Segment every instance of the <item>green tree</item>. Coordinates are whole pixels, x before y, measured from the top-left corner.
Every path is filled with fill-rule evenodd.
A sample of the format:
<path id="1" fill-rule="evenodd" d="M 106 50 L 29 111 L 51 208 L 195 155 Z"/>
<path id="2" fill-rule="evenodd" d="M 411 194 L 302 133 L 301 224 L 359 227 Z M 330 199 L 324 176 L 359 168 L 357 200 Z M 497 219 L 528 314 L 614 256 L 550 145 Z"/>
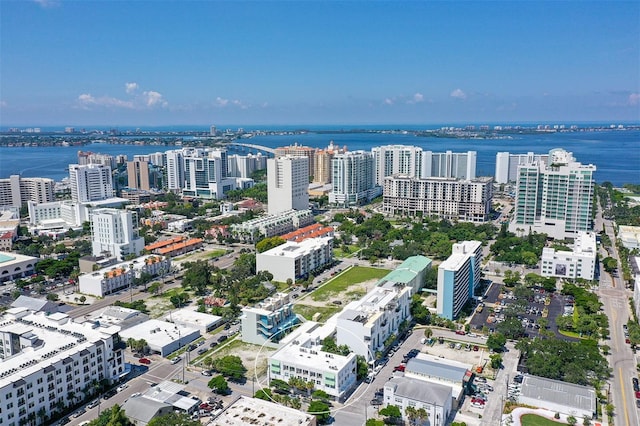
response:
<path id="1" fill-rule="evenodd" d="M 218 375 L 213 377 L 209 380 L 208 385 L 214 392 L 221 394 L 225 394 L 229 393 L 230 389 L 226 380 L 222 375 Z"/>
<path id="2" fill-rule="evenodd" d="M 46 297 L 48 301 L 58 301 L 59 299 L 59 295 L 56 293 L 48 293 Z"/>
<path id="3" fill-rule="evenodd" d="M 572 426 L 577 424 L 577 419 L 573 416 L 571 415 L 567 417 L 567 423 Z"/>
<path id="4" fill-rule="evenodd" d="M 245 376 L 247 369 L 243 364 L 241 358 L 235 355 L 226 355 L 226 356 L 219 358 L 214 359 L 213 364 L 214 369 L 218 372 L 227 377 L 237 380 L 241 379 Z"/>
<path id="5" fill-rule="evenodd" d="M 388 418 L 392 420 L 398 419 L 402 417 L 402 414 L 399 407 L 395 405 L 389 405 L 379 410 L 379 414 Z"/>
<path id="6" fill-rule="evenodd" d="M 256 244 L 256 249 L 257 253 L 262 253 L 283 244 L 286 242 L 284 239 L 279 236 L 273 236 L 275 237 L 270 237 L 263 239 Z"/>
<path id="7" fill-rule="evenodd" d="M 365 357 L 361 355 L 357 355 L 356 357 L 357 365 L 357 380 L 362 380 L 367 377 L 369 368 L 368 364 Z"/>
<path id="8" fill-rule="evenodd" d="M 89 424 L 91 426 L 131 426 L 134 424 L 126 417 L 125 413 L 118 404 L 117 404 L 102 412 L 96 419 L 92 420 Z"/>
<path id="9" fill-rule="evenodd" d="M 309 406 L 307 411 L 308 413 L 316 416 L 317 421 L 321 424 L 325 424 L 330 418 L 330 406 L 325 402 L 317 400 L 312 400 Z"/>
<path id="10" fill-rule="evenodd" d="M 191 420 L 186 413 L 179 413 L 174 412 L 153 418 L 146 426 L 201 426 L 200 421 L 195 420 Z"/>
<path id="11" fill-rule="evenodd" d="M 270 388 L 264 388 L 259 390 L 255 393 L 254 398 L 260 399 L 268 401 L 273 401 L 274 396 Z"/>
<path id="12" fill-rule="evenodd" d="M 491 368 L 493 368 L 495 370 L 499 369 L 502 365 L 502 360 L 503 362 L 502 356 L 498 354 L 492 354 L 491 356 L 490 354 Z"/>
<path id="13" fill-rule="evenodd" d="M 488 338 L 486 343 L 488 348 L 494 351 L 498 352 L 502 351 L 507 340 L 503 334 L 497 332 L 491 334 Z"/>
<path id="14" fill-rule="evenodd" d="M 380 420 L 374 419 L 367 419 L 365 426 L 384 426 L 384 422 Z"/>

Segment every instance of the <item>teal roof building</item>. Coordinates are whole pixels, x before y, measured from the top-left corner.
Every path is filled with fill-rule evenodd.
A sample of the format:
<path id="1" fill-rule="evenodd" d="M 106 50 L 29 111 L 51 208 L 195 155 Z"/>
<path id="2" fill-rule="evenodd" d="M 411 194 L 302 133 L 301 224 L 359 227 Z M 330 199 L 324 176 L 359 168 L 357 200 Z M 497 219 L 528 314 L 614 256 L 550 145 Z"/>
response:
<path id="1" fill-rule="evenodd" d="M 380 280 L 376 285 L 382 287 L 390 285 L 396 285 L 398 284 L 412 287 L 412 294 L 418 294 L 425 284 L 426 272 L 432 265 L 432 260 L 424 256 L 417 255 L 408 258 L 393 271 L 392 271 Z"/>

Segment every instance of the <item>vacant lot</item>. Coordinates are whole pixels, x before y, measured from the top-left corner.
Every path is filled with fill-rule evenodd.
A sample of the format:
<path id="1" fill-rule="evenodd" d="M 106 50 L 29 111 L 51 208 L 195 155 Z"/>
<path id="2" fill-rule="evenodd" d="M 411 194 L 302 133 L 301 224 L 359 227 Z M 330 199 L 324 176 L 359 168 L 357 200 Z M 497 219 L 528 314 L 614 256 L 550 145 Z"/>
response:
<path id="1" fill-rule="evenodd" d="M 334 314 L 343 308 L 339 306 L 314 306 L 304 305 L 299 303 L 295 304 L 293 309 L 294 313 L 301 315 L 308 320 L 312 320 L 312 318 L 315 313 L 320 313 L 319 318 L 317 318 L 318 322 L 324 322 Z"/>
<path id="2" fill-rule="evenodd" d="M 197 366 L 203 367 L 202 361 L 207 357 L 218 358 L 228 355 L 235 355 L 241 358 L 243 365 L 248 369 L 246 377 L 253 377 L 255 373 L 259 377 L 265 374 L 267 369 L 267 358 L 277 350 L 275 349 L 251 344 L 242 342 L 239 336 L 220 348 L 210 352 L 208 356 L 203 356 L 198 359 Z"/>
<path id="3" fill-rule="evenodd" d="M 339 295 L 349 287 L 355 284 L 366 282 L 366 281 L 379 279 L 385 276 L 389 273 L 389 270 L 376 268 L 366 267 L 354 266 L 329 281 L 324 285 L 310 294 L 311 298 L 315 301 L 327 301 L 331 298 Z"/>

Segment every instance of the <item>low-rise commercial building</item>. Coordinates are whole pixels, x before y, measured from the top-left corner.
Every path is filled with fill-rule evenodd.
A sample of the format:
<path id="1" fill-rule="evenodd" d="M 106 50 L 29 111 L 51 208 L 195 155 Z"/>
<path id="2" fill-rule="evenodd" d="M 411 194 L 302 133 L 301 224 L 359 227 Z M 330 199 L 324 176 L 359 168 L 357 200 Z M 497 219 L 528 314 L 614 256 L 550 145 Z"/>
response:
<path id="1" fill-rule="evenodd" d="M 618 228 L 617 238 L 621 243 L 624 247 L 630 250 L 636 249 L 640 249 L 640 226 L 636 226 L 620 225 Z"/>
<path id="2" fill-rule="evenodd" d="M 356 383 L 356 354 L 352 352 L 345 356 L 322 351 L 322 340 L 335 332 L 335 325 L 328 324 L 324 326 L 311 322 L 305 322 L 295 334 L 287 338 L 288 342 L 283 344 L 282 348 L 269 357 L 268 372 L 268 380 L 278 379 L 287 382 L 293 377 L 313 382 L 315 390 L 321 390 L 338 399 L 342 399 Z"/>
<path id="3" fill-rule="evenodd" d="M 389 282 L 381 286 L 375 287 L 361 299 L 349 303 L 337 316 L 337 328 L 336 332 L 338 345 L 347 344 L 356 354 L 364 356 L 368 361 L 376 360 L 376 352 L 383 351 L 385 346 L 385 341 L 398 332 L 401 324 L 411 319 L 410 310 L 410 302 L 413 288 Z"/>
<path id="4" fill-rule="evenodd" d="M 547 277 L 554 277 L 593 280 L 596 269 L 596 258 L 597 254 L 596 237 L 594 232 L 586 231 L 579 231 L 574 242 L 572 251 L 556 250 L 553 248 L 547 247 L 543 248 L 541 260 L 541 275 Z"/>
<path id="5" fill-rule="evenodd" d="M 482 249 L 481 242 L 477 241 L 464 241 L 453 245 L 451 256 L 439 265 L 438 271 L 437 292 L 437 314 L 447 319 L 452 320 L 457 317 L 464 306 L 474 295 L 475 289 L 480 280 L 482 255 Z"/>
<path id="6" fill-rule="evenodd" d="M 258 253 L 256 257 L 256 271 L 268 271 L 272 274 L 275 281 L 284 282 L 289 280 L 295 281 L 296 279 L 306 277 L 314 271 L 319 269 L 328 264 L 332 261 L 332 237 L 315 238 L 307 239 L 300 242 L 294 242 L 290 241 L 262 253 Z"/>
<path id="7" fill-rule="evenodd" d="M 431 268 L 432 260 L 423 256 L 417 255 L 409 257 L 400 265 L 380 280 L 377 284 L 379 286 L 383 286 L 389 282 L 410 287 L 412 288 L 412 294 L 418 294 L 425 284 L 426 272 Z"/>
<path id="8" fill-rule="evenodd" d="M 297 316 L 293 311 L 293 306 L 287 293 L 277 293 L 272 296 L 259 303 L 254 307 L 247 307 L 242 310 L 243 313 L 241 318 L 242 336 L 243 341 L 249 343 L 274 347 L 279 347 L 278 343 L 285 335 L 287 330 L 300 321 Z"/>
<path id="9" fill-rule="evenodd" d="M 125 346 L 118 333 L 119 327 L 101 325 L 93 321 L 80 323 L 61 313 L 47 314 L 43 312 L 36 313 L 25 308 L 10 308 L 0 318 L 0 406 L 1 418 L 7 425 L 30 424 L 43 425 L 49 423 L 48 419 L 54 412 L 58 412 L 74 398 L 76 402 L 88 396 L 87 392 L 92 388 L 92 384 L 103 380 L 114 382 L 126 373 L 123 353 Z M 42 411 L 46 416 L 29 416 Z"/>
<path id="10" fill-rule="evenodd" d="M 543 408 L 552 412 L 557 412 L 569 416 L 573 416 L 578 419 L 585 418 L 592 419 L 596 414 L 596 391 L 593 387 L 585 386 L 529 375 L 524 375 L 521 389 L 521 393 L 518 399 L 519 403 L 531 406 Z"/>
<path id="11" fill-rule="evenodd" d="M 406 408 L 411 407 L 417 410 L 423 409 L 428 413 L 429 424 L 438 425 L 445 425 L 452 410 L 451 386 L 449 386 L 407 377 L 394 377 L 385 383 L 383 389 L 383 403 L 387 405 L 394 405 L 399 407 L 404 419 L 409 419 L 406 413 Z"/>
<path id="12" fill-rule="evenodd" d="M 148 346 L 151 351 L 159 354 L 164 357 L 172 353 L 200 337 L 200 333 L 197 328 L 184 326 L 154 319 L 152 319 L 122 331 L 121 336 L 125 341 L 130 338 L 137 340 L 142 339 L 146 340 Z"/>
<path id="13" fill-rule="evenodd" d="M 455 409 L 464 394 L 464 389 L 472 376 L 471 369 L 471 365 L 422 353 L 420 353 L 406 364 L 404 375 L 406 377 L 420 380 L 426 383 L 433 383 L 446 386 L 450 389 L 450 398 Z"/>
<path id="14" fill-rule="evenodd" d="M 233 402 L 220 413 L 213 421 L 213 425 L 238 426 L 253 425 L 276 426 L 316 426 L 316 416 L 293 409 L 280 404 L 255 398 L 250 398 L 245 396 L 241 396 Z"/>
<path id="15" fill-rule="evenodd" d="M 14 253 L 4 252 L 0 252 L 0 282 L 8 281 L 26 277 L 35 274 L 35 266 L 39 261 L 40 259 L 34 257 L 22 255 Z"/>
<path id="16" fill-rule="evenodd" d="M 222 317 L 201 312 L 196 311 L 192 309 L 184 308 L 169 312 L 164 319 L 169 322 L 182 326 L 196 328 L 199 330 L 201 335 L 205 335 L 207 333 L 212 331 L 221 325 L 223 321 Z"/>

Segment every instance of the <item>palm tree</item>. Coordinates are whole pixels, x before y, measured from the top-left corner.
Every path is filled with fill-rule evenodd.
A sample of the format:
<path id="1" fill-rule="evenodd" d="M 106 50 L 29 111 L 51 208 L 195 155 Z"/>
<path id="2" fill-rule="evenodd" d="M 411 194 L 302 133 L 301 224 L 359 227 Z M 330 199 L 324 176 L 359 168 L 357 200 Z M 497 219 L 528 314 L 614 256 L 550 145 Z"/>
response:
<path id="1" fill-rule="evenodd" d="M 37 415 L 38 419 L 39 417 L 39 422 L 40 424 L 44 424 L 46 419 L 47 419 L 47 413 L 44 407 L 42 407 L 38 410 Z"/>
<path id="2" fill-rule="evenodd" d="M 424 329 L 424 336 L 427 338 L 431 338 L 433 334 L 433 330 L 430 328 L 428 327 Z"/>

